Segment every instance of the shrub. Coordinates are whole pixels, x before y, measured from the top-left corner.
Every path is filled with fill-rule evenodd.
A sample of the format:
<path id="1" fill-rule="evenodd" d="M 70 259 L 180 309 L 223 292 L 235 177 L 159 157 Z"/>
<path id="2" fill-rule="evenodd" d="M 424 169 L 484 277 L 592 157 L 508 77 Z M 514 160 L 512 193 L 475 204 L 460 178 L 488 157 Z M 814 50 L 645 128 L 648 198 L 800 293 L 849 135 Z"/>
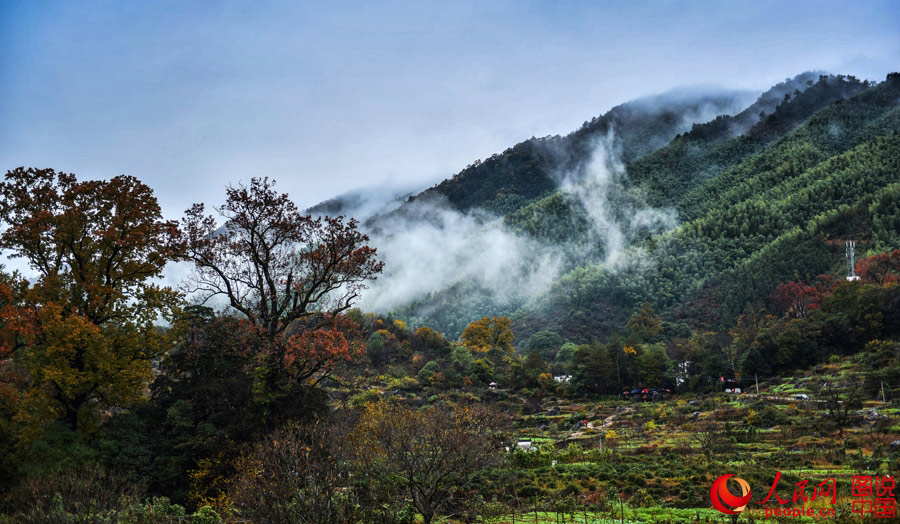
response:
<path id="1" fill-rule="evenodd" d="M 788 424 L 790 421 L 790 417 L 785 413 L 771 405 L 767 405 L 760 410 L 755 418 L 755 426 L 764 428 Z"/>
<path id="2" fill-rule="evenodd" d="M 78 468 L 67 468 L 34 475 L 27 478 L 9 492 L 4 505 L 8 513 L 14 514 L 21 512 L 23 523 L 25 514 L 59 514 L 63 515 L 98 514 L 117 510 L 123 500 L 127 502 L 138 499 L 144 489 L 143 485 L 125 474 L 108 471 L 97 465 L 88 465 Z M 46 521 L 53 522 L 52 517 Z"/>
<path id="3" fill-rule="evenodd" d="M 359 517 L 352 491 L 345 492 L 340 489 L 348 483 L 349 473 L 346 466 L 347 443 L 338 425 L 319 420 L 315 424 L 303 426 L 293 423 L 274 433 L 258 444 L 254 450 L 240 458 L 235 465 L 237 473 L 232 482 L 231 495 L 240 516 L 252 521 L 273 524 L 292 524 L 296 522 L 315 522 L 337 524 L 356 522 Z"/>

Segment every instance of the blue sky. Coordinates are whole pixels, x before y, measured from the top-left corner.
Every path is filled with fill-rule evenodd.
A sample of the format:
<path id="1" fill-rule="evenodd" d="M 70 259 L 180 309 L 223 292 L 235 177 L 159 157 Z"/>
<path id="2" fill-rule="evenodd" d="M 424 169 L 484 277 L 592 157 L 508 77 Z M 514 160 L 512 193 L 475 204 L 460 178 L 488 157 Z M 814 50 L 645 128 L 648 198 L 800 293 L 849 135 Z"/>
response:
<path id="1" fill-rule="evenodd" d="M 221 202 L 225 185 L 268 174 L 301 205 L 310 205 L 351 188 L 387 184 L 429 185 L 470 163 L 532 136 L 566 133 L 620 102 L 684 85 L 704 84 L 761 89 L 805 70 L 827 70 L 877 80 L 900 67 L 900 1 L 549 2 L 335 2 L 307 3 L 183 1 L 0 2 L 0 167 L 51 167 L 87 178 L 106 178 L 122 173 L 134 174 L 155 188 L 167 215 L 175 218 L 194 201 Z"/>

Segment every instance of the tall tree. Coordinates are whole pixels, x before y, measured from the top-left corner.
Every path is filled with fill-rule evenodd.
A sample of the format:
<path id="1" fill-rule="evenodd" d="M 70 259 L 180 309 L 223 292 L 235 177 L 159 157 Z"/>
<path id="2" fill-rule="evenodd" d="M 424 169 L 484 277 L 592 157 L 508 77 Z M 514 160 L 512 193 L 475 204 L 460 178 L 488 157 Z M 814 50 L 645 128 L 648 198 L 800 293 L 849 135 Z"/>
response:
<path id="1" fill-rule="evenodd" d="M 0 248 L 26 260 L 39 276 L 31 287 L 23 290 L 15 306 L 14 334 L 6 336 L 18 347 L 17 359 L 27 375 L 20 417 L 36 438 L 48 422 L 61 421 L 66 429 L 89 433 L 98 426 L 100 413 L 107 408 L 126 404 L 138 398 L 152 375 L 150 360 L 163 349 L 162 338 L 152 323 L 174 305 L 175 293 L 151 284 L 171 256 L 177 234 L 176 224 L 162 220 L 160 208 L 151 189 L 133 177 L 121 175 L 109 180 L 78 181 L 73 175 L 53 171 L 21 168 L 8 172 L 0 188 L 0 217 L 6 228 L 0 236 Z"/>
<path id="2" fill-rule="evenodd" d="M 286 194 L 276 193 L 273 180 L 253 178 L 249 186 L 228 187 L 225 204 L 216 209 L 223 222 L 205 213 L 204 204 L 193 204 L 182 221 L 181 258 L 194 262 L 196 271 L 196 290 L 206 299 L 219 295 L 227 299 L 231 307 L 250 320 L 263 336 L 271 340 L 278 338 L 296 321 L 317 313 L 327 313 L 330 318 L 350 308 L 366 281 L 375 278 L 384 265 L 376 260 L 376 250 L 367 245 L 368 237 L 357 230 L 357 222 L 352 219 L 346 222 L 340 217 L 313 218 L 302 214 Z"/>
<path id="3" fill-rule="evenodd" d="M 350 437 L 364 475 L 371 475 L 381 482 L 402 486 L 417 509 L 423 515 L 424 523 L 429 524 L 435 516 L 455 500 L 471 483 L 478 472 L 497 464 L 500 459 L 499 416 L 485 408 L 476 406 L 432 407 L 416 410 L 380 403 L 370 405 Z"/>
<path id="4" fill-rule="evenodd" d="M 643 342 L 651 340 L 659 334 L 662 330 L 662 323 L 650 302 L 645 302 L 641 304 L 640 309 L 634 313 L 626 324 L 625 328 L 631 337 L 638 342 Z"/>
<path id="5" fill-rule="evenodd" d="M 485 317 L 471 323 L 466 327 L 461 336 L 461 343 L 475 353 L 486 353 L 495 364 L 499 364 L 507 357 L 511 356 L 513 352 L 514 335 L 510 327 L 511 323 L 510 319 L 506 317 Z"/>
<path id="6" fill-rule="evenodd" d="M 256 349 L 253 387 L 255 400 L 264 406 L 264 413 L 271 423 L 303 405 L 309 389 L 330 374 L 336 364 L 353 358 L 364 349 L 354 323 L 341 314 L 349 309 L 367 280 L 375 278 L 384 265 L 376 259 L 376 250 L 367 245 L 369 238 L 358 230 L 356 220 L 343 221 L 343 217 L 314 218 L 302 214 L 286 194 L 275 192 L 273 180 L 253 178 L 248 186 L 228 187 L 225 204 L 216 209 L 220 219 L 204 213 L 204 204 L 194 204 L 183 217 L 179 257 L 194 263 L 196 286 L 191 290 L 206 300 L 221 295 L 256 333 L 260 343 Z"/>
<path id="7" fill-rule="evenodd" d="M 108 180 L 78 181 L 74 175 L 56 172 L 51 169 L 18 168 L 7 173 L 0 187 L 0 219 L 7 227 L 0 236 L 0 249 L 11 251 L 10 257 L 23 257 L 40 276 L 37 286 L 41 293 L 40 300 L 62 303 L 97 326 L 112 321 L 127 321 L 155 317 L 159 290 L 150 280 L 159 275 L 172 254 L 177 236 L 177 223 L 162 220 L 161 210 L 151 188 L 134 177 L 122 175 Z"/>
<path id="8" fill-rule="evenodd" d="M 673 362 L 667 356 L 664 344 L 660 343 L 644 345 L 642 353 L 636 358 L 636 364 L 642 380 L 647 386 L 656 387 L 672 387 L 675 383 Z"/>

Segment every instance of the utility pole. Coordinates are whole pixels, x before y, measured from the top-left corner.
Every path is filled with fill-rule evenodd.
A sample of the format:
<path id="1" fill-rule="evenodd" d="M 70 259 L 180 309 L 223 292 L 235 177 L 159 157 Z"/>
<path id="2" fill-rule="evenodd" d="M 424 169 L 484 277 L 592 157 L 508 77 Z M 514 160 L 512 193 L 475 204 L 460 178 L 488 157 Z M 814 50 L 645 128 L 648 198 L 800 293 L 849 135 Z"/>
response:
<path id="1" fill-rule="evenodd" d="M 884 388 L 883 381 L 882 379 L 881 383 L 881 387 L 883 399 L 883 403 L 887 404 L 886 403 L 886 400 Z"/>
<path id="2" fill-rule="evenodd" d="M 758 377 L 756 373 L 754 376 L 755 378 L 756 390 L 756 394 L 759 395 Z"/>

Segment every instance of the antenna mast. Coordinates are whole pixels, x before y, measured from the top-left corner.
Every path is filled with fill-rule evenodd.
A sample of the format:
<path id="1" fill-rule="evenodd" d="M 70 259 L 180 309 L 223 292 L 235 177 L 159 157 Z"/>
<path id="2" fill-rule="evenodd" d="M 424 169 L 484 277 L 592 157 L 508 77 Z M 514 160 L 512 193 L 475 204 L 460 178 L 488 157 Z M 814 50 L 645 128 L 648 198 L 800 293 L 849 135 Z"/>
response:
<path id="1" fill-rule="evenodd" d="M 860 277 L 856 275 L 855 270 L 855 241 L 850 240 L 846 242 L 846 255 L 848 263 L 848 270 L 846 278 L 847 281 L 855 281 L 860 280 Z"/>

